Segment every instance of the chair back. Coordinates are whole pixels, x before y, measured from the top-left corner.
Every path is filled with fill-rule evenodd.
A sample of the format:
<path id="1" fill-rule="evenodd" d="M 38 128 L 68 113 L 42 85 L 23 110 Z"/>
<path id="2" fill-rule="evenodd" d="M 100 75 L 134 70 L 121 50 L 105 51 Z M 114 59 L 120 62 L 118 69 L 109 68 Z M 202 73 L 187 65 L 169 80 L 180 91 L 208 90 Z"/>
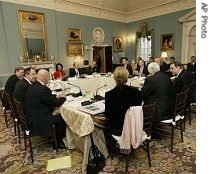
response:
<path id="1" fill-rule="evenodd" d="M 194 91 L 196 83 L 194 82 L 195 83 L 191 83 L 189 86 L 189 88 L 187 96 L 187 105 L 185 106 L 189 107 L 190 103 L 191 104 Z"/>
<path id="2" fill-rule="evenodd" d="M 18 119 L 18 115 L 16 107 L 14 101 L 13 95 L 12 94 L 8 94 L 5 90 L 5 93 L 9 106 L 11 110 L 11 116 L 16 119 L 17 117 Z"/>
<path id="3" fill-rule="evenodd" d="M 148 136 L 152 135 L 151 134 L 152 120 L 156 112 L 156 106 L 157 106 L 156 102 L 153 104 L 146 105 L 142 107 L 143 111 L 143 131 L 145 131 L 147 135 Z"/>
<path id="4" fill-rule="evenodd" d="M 27 119 L 24 112 L 21 102 L 20 102 L 14 98 L 14 102 L 16 106 L 18 114 L 19 114 L 19 121 L 21 125 L 21 128 L 24 130 L 29 130 Z"/>
<path id="5" fill-rule="evenodd" d="M 188 90 L 180 93 L 177 93 L 176 98 L 176 100 L 174 110 L 173 120 L 175 121 L 175 117 L 178 115 L 183 116 L 185 115 L 185 111 L 187 98 Z"/>

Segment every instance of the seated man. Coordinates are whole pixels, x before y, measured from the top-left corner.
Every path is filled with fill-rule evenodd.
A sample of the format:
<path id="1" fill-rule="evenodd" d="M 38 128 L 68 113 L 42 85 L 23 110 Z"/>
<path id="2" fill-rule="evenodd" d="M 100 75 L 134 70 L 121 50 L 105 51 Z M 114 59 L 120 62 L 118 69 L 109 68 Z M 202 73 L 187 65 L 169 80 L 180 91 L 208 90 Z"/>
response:
<path id="1" fill-rule="evenodd" d="M 131 65 L 129 64 L 128 59 L 129 58 L 125 57 L 123 58 L 122 59 L 122 63 L 124 66 L 128 71 L 130 76 L 134 75 L 133 74 L 133 70 Z"/>
<path id="2" fill-rule="evenodd" d="M 87 73 L 88 75 L 92 75 L 92 73 L 97 73 L 97 65 L 95 60 L 92 60 L 92 64 L 87 68 Z"/>
<path id="3" fill-rule="evenodd" d="M 124 121 L 125 115 L 127 111 L 130 106 L 136 106 L 141 105 L 142 101 L 140 92 L 139 90 L 126 85 L 129 74 L 127 70 L 123 67 L 120 66 L 115 69 L 113 76 L 116 83 L 116 86 L 111 90 L 105 93 L 105 116 L 110 119 L 109 120 L 109 124 L 108 122 L 110 128 L 120 130 L 120 132 L 123 128 Z"/>
<path id="4" fill-rule="evenodd" d="M 73 68 L 69 68 L 69 77 L 80 77 L 80 70 L 79 63 L 78 62 L 74 62 L 73 64 Z"/>
<path id="5" fill-rule="evenodd" d="M 23 103 L 23 102 L 25 98 L 25 96 L 29 87 L 32 83 L 36 81 L 36 73 L 35 69 L 29 67 L 24 70 L 24 78 L 18 81 L 15 87 L 14 94 L 13 93 L 14 98 L 22 103 Z"/>
<path id="6" fill-rule="evenodd" d="M 157 108 L 155 116 L 153 118 L 153 126 L 154 126 L 159 122 L 163 120 L 171 118 L 171 113 L 173 105 L 173 90 L 172 83 L 169 77 L 165 74 L 160 71 L 160 66 L 155 62 L 153 62 L 148 65 L 148 69 L 149 75 L 145 80 L 144 86 L 141 90 L 141 96 L 144 101 L 144 105 L 154 104 L 152 103 L 156 102 L 157 104 Z"/>
<path id="7" fill-rule="evenodd" d="M 9 104 L 6 98 L 6 96 L 5 91 L 7 94 L 11 94 L 13 95 L 15 88 L 17 82 L 24 77 L 24 68 L 22 67 L 17 67 L 16 69 L 15 67 L 14 74 L 10 76 L 6 82 L 5 87 L 4 97 L 3 97 L 6 110 L 7 109 L 9 109 Z"/>
<path id="8" fill-rule="evenodd" d="M 56 95 L 52 95 L 51 90 L 45 85 L 49 82 L 50 78 L 49 73 L 47 70 L 41 69 L 38 72 L 37 77 L 37 81 L 35 82 L 30 85 L 26 94 L 25 99 L 23 103 L 24 110 L 26 114 L 30 130 L 31 130 L 32 135 L 39 136 L 47 136 L 51 137 L 53 128 L 52 130 L 53 125 L 55 126 L 58 148 L 62 149 L 66 148 L 62 140 L 63 137 L 65 137 L 66 124 L 61 116 L 62 115 L 53 115 L 54 108 L 57 107 L 61 106 L 66 100 L 67 99 L 63 96 L 65 95 L 61 95 L 57 99 Z"/>
<path id="9" fill-rule="evenodd" d="M 138 75 L 144 77 L 148 75 L 147 65 L 146 67 L 145 64 L 145 63 L 143 59 L 139 59 L 141 60 L 138 60 L 138 62 L 136 70 L 135 75 Z"/>

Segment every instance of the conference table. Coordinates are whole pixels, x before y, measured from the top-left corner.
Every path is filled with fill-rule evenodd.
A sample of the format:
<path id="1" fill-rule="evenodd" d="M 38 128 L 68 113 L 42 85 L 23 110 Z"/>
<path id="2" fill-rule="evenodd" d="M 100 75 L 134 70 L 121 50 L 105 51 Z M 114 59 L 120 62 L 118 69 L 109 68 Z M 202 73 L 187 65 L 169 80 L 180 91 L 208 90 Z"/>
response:
<path id="1" fill-rule="evenodd" d="M 81 103 L 85 101 L 90 101 L 90 98 L 93 98 L 96 93 L 102 96 L 105 96 L 105 92 L 115 87 L 116 84 L 112 76 L 100 76 L 94 77 L 95 76 L 87 78 L 80 78 L 78 79 L 70 78 L 66 81 L 60 81 L 58 80 L 50 83 L 49 87 L 52 91 L 60 88 L 64 91 L 61 92 L 72 93 L 76 93 L 81 91 L 83 96 L 75 97 L 71 96 L 67 96 L 67 101 L 60 107 L 55 111 L 60 113 L 67 125 L 66 132 L 66 145 L 69 149 L 73 149 L 77 146 L 83 153 L 82 169 L 82 173 L 86 173 L 86 166 L 88 162 L 89 150 L 91 146 L 91 141 L 90 136 L 91 132 L 93 137 L 94 142 L 102 153 L 107 157 L 109 155 L 106 147 L 106 143 L 104 135 L 104 128 L 106 128 L 106 119 L 103 113 L 105 108 L 103 100 L 92 104 L 94 105 L 98 105 L 99 111 L 95 112 L 87 112 L 82 109 Z M 143 84 L 144 78 L 139 78 L 129 78 L 127 84 L 131 86 L 139 87 Z"/>

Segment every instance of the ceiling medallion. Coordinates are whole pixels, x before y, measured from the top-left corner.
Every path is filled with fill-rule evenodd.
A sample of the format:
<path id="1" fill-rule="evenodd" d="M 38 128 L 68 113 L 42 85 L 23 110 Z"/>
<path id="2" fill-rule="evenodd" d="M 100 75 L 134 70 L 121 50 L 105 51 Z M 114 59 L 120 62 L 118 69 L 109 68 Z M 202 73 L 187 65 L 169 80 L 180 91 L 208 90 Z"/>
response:
<path id="1" fill-rule="evenodd" d="M 105 40 L 105 35 L 103 29 L 99 27 L 97 27 L 93 29 L 92 35 L 93 37 L 92 44 L 97 44 L 98 45 L 106 43 L 105 42 L 104 38 Z"/>

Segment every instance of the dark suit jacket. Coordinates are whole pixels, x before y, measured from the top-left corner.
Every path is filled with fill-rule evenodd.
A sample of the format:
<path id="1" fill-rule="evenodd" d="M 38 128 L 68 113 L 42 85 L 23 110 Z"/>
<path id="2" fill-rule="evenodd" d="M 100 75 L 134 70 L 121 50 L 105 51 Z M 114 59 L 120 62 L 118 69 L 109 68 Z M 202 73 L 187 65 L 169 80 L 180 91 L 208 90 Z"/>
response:
<path id="1" fill-rule="evenodd" d="M 7 92 L 9 94 L 13 94 L 14 92 L 14 91 L 16 84 L 20 79 L 14 74 L 10 76 L 6 82 L 5 87 L 5 91 L 3 96 L 5 97 L 3 97 L 4 101 L 3 100 L 6 109 L 7 109 L 11 108 L 9 106 L 9 104 L 7 100 L 5 92 Z"/>
<path id="2" fill-rule="evenodd" d="M 147 66 L 144 66 L 142 73 L 143 74 L 146 76 L 149 74 Z M 140 67 L 141 66 L 137 65 L 137 69 L 135 69 L 139 72 L 140 71 Z"/>
<path id="3" fill-rule="evenodd" d="M 155 117 L 153 119 L 153 123 L 157 124 L 156 123 L 161 121 L 162 120 L 168 119 L 172 117 L 171 115 L 173 107 L 173 90 L 172 83 L 169 77 L 164 73 L 159 71 L 160 72 L 156 72 L 154 75 L 146 77 L 145 82 L 143 87 L 141 90 L 141 94 L 142 98 L 144 101 L 144 105 L 152 104 L 155 102 L 157 102 L 157 109 Z"/>
<path id="4" fill-rule="evenodd" d="M 56 98 L 56 95 L 52 95 L 50 90 L 47 86 L 43 85 L 38 81 L 37 81 L 32 84 L 29 87 L 23 103 L 24 110 L 27 116 L 28 121 L 31 132 L 34 135 L 44 136 L 48 136 L 52 135 L 52 125 L 53 127 L 52 115 L 54 108 L 57 107 L 61 106 L 66 100 L 67 99 L 63 97 L 59 98 Z"/>
<path id="5" fill-rule="evenodd" d="M 166 73 L 168 72 L 166 72 L 168 69 L 168 64 L 164 62 L 162 63 L 164 64 L 160 65 L 160 71 Z"/>
<path id="6" fill-rule="evenodd" d="M 109 117 L 109 126 L 114 129 L 122 130 L 123 128 L 124 118 L 127 110 L 130 106 L 134 106 L 141 105 L 142 99 L 141 100 L 141 95 L 139 90 L 126 85 L 124 85 L 120 91 L 116 85 L 116 87 L 109 91 L 105 93 L 105 115 L 108 119 Z"/>
<path id="7" fill-rule="evenodd" d="M 187 65 L 187 71 L 189 71 L 193 73 L 196 73 L 196 61 L 193 66 L 190 61 Z"/>
<path id="8" fill-rule="evenodd" d="M 75 77 L 76 75 L 76 73 L 75 68 L 69 68 L 69 77 Z M 78 69 L 79 73 L 79 76 L 80 74 L 81 76 L 80 69 Z"/>
<path id="9" fill-rule="evenodd" d="M 133 70 L 131 65 L 129 64 L 127 64 L 126 68 L 129 72 L 129 75 L 133 75 Z"/>
<path id="10" fill-rule="evenodd" d="M 176 80 L 174 84 L 175 84 L 174 88 L 174 92 L 176 93 L 180 93 L 185 91 L 188 90 L 189 86 L 189 85 L 193 80 L 192 81 L 192 77 L 190 73 L 191 72 L 187 72 L 183 70 L 182 70 L 178 76 L 178 77 L 175 78 L 175 80 Z"/>
<path id="11" fill-rule="evenodd" d="M 92 67 L 90 66 L 88 67 L 87 68 L 87 74 L 90 75 L 95 72 L 97 72 L 97 67 L 96 66 Z"/>
<path id="12" fill-rule="evenodd" d="M 194 81 L 196 81 L 196 61 L 193 66 L 191 63 L 191 62 L 187 64 L 187 71 L 192 73 L 192 78 L 193 76 Z"/>
<path id="13" fill-rule="evenodd" d="M 14 93 L 13 94 L 14 98 L 22 103 L 23 103 L 23 102 L 25 98 L 25 96 L 30 85 L 30 84 L 24 77 L 23 79 L 18 81 L 15 87 Z"/>

